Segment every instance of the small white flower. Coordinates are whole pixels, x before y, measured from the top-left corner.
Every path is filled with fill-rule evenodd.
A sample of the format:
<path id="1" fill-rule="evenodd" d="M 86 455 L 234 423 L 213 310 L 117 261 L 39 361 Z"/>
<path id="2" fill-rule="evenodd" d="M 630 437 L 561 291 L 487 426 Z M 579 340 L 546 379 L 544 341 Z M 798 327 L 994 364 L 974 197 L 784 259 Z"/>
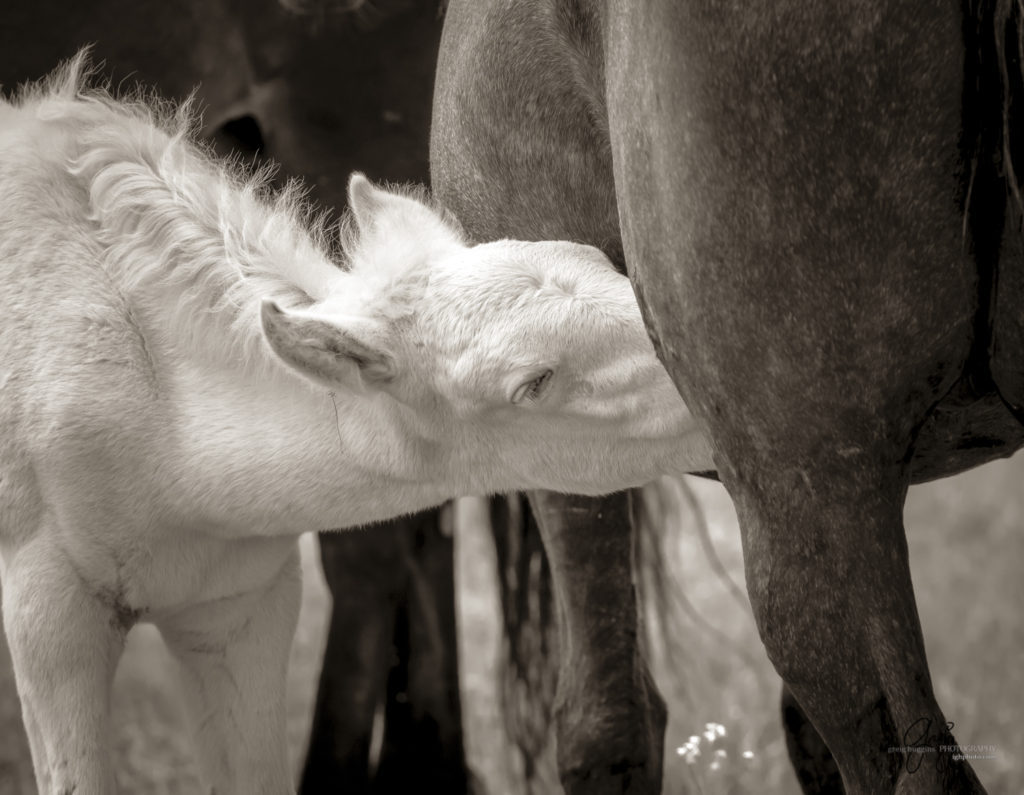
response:
<path id="1" fill-rule="evenodd" d="M 751 750 L 746 750 L 742 752 L 742 757 L 749 760 L 754 758 L 754 754 Z"/>
<path id="2" fill-rule="evenodd" d="M 719 758 L 723 758 L 727 757 L 727 751 L 724 749 L 717 749 L 715 752 L 715 756 Z"/>
<path id="3" fill-rule="evenodd" d="M 709 722 L 705 724 L 705 728 L 703 735 L 709 742 L 713 742 L 716 738 L 725 736 L 726 732 L 725 728 L 722 724 L 714 722 Z"/>
<path id="4" fill-rule="evenodd" d="M 720 763 L 718 761 L 714 761 L 709 765 L 709 769 L 713 771 L 717 771 L 720 767 Z"/>

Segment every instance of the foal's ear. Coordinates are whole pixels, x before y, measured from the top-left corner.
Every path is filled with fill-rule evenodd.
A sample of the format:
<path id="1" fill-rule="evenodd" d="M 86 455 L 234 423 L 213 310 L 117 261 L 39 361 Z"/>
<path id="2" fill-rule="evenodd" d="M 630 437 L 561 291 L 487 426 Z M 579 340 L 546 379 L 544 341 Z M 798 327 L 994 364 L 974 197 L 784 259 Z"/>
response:
<path id="1" fill-rule="evenodd" d="M 396 371 L 393 359 L 377 338 L 381 336 L 379 328 L 374 328 L 371 321 L 355 320 L 351 322 L 329 320 L 283 310 L 272 300 L 264 299 L 261 306 L 261 322 L 263 333 L 272 350 L 287 364 L 312 381 L 330 387 L 345 385 L 352 387 L 386 384 L 394 378 Z"/>
<path id="2" fill-rule="evenodd" d="M 377 188 L 360 172 L 353 172 L 348 182 L 348 203 L 353 215 L 360 230 L 365 231 L 371 226 L 373 217 L 389 196 L 386 191 Z"/>
<path id="3" fill-rule="evenodd" d="M 392 247 L 398 242 L 414 243 L 421 250 L 440 245 L 462 244 L 461 232 L 451 218 L 446 217 L 422 198 L 399 191 L 393 191 L 375 187 L 362 173 L 354 172 L 349 179 L 348 190 L 349 206 L 360 234 L 375 232 L 384 236 Z"/>

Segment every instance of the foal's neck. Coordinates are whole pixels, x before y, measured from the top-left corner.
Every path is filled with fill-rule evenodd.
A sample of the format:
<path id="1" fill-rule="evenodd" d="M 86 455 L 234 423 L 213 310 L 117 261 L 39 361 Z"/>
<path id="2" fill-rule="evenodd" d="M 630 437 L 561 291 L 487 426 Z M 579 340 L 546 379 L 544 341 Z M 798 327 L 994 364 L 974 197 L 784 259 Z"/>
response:
<path id="1" fill-rule="evenodd" d="M 311 386 L 282 368 L 263 376 L 225 372 L 203 364 L 182 369 L 175 377 L 174 390 L 183 396 L 178 409 L 184 444 L 180 445 L 183 511 L 198 513 L 197 519 L 232 535 L 290 534 L 370 523 L 440 503 L 446 496 L 443 479 L 446 463 L 443 451 L 418 432 L 405 407 L 384 394 L 361 395 Z"/>

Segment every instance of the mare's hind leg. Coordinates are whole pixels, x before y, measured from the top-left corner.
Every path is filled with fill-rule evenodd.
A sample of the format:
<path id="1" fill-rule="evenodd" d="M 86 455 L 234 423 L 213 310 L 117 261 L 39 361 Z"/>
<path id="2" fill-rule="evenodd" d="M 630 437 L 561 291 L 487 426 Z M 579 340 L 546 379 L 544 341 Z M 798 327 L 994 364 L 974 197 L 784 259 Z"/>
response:
<path id="1" fill-rule="evenodd" d="M 285 687 L 289 652 L 298 617 L 301 595 L 301 578 L 297 545 L 280 570 L 261 587 L 233 596 L 190 607 L 158 623 L 169 649 L 181 663 L 187 715 L 192 725 L 203 784 L 218 795 L 278 795 L 295 792 L 287 753 Z"/>
<path id="2" fill-rule="evenodd" d="M 904 464 L 884 465 L 879 461 L 905 459 L 891 450 L 857 455 L 852 446 L 841 445 L 848 453 L 848 468 L 812 454 L 801 457 L 794 468 L 772 467 L 750 456 L 726 478 L 741 520 L 748 589 L 760 632 L 771 660 L 836 757 L 847 792 L 868 795 L 887 792 L 911 793 L 982 792 L 970 768 L 956 761 L 947 748 L 956 744 L 933 695 L 911 583 L 902 519 L 907 480 Z"/>
<path id="3" fill-rule="evenodd" d="M 555 706 L 559 774 L 567 794 L 599 795 L 603 793 L 651 793 L 660 791 L 666 709 L 640 653 L 637 599 L 632 580 L 632 551 L 630 495 L 626 492 L 596 499 L 534 491 L 529 495 L 548 555 L 561 622 L 561 648 L 559 678 Z"/>
<path id="4" fill-rule="evenodd" d="M 122 649 L 127 625 L 120 622 L 114 606 L 88 588 L 70 560 L 41 540 L 29 543 L 10 556 L 4 579 L 3 615 L 39 791 L 44 794 L 104 795 L 116 790 L 108 746 L 109 698 L 112 677 Z"/>

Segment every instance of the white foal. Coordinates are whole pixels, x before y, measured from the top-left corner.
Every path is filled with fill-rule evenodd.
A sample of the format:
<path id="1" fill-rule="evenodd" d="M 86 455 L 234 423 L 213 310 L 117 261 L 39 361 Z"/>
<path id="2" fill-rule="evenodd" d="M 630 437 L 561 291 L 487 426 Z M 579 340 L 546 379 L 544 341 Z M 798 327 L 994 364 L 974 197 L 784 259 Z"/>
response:
<path id="1" fill-rule="evenodd" d="M 48 81 L 0 105 L 0 548 L 4 619 L 41 792 L 90 795 L 115 789 L 107 747 L 109 689 L 126 631 L 139 619 L 155 623 L 180 661 L 204 784 L 219 795 L 292 792 L 285 742 L 285 666 L 299 606 L 298 533 L 370 522 L 439 503 L 459 494 L 542 487 L 590 494 L 641 484 L 660 474 L 712 467 L 707 446 L 651 348 L 629 283 L 595 249 L 574 244 L 501 242 L 469 247 L 452 224 L 419 198 L 379 190 L 357 174 L 349 183 L 353 217 L 340 268 L 331 261 L 322 228 L 307 221 L 293 190 L 273 198 L 260 181 L 241 177 L 190 143 L 188 118 L 81 88 L 82 57 Z"/>

